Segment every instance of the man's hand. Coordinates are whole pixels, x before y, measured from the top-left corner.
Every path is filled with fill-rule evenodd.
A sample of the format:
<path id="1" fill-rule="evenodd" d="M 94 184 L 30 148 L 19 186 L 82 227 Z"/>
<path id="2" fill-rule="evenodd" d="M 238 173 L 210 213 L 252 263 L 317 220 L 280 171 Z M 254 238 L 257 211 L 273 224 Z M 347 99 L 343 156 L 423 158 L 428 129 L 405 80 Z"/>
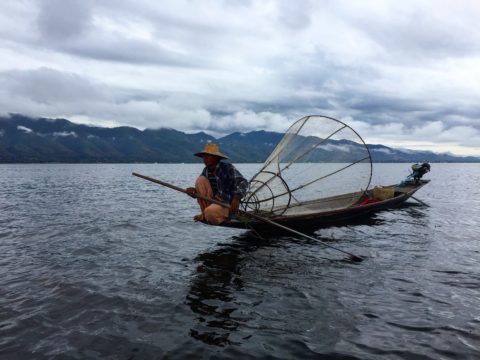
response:
<path id="1" fill-rule="evenodd" d="M 229 208 L 230 214 L 237 214 L 238 212 L 239 207 L 241 199 L 240 197 L 236 196 L 234 196 L 230 204 L 230 210 Z"/>
<path id="2" fill-rule="evenodd" d="M 196 190 L 195 188 L 191 187 L 190 187 L 186 189 L 187 194 L 193 198 L 197 197 L 195 196 L 197 191 Z"/>

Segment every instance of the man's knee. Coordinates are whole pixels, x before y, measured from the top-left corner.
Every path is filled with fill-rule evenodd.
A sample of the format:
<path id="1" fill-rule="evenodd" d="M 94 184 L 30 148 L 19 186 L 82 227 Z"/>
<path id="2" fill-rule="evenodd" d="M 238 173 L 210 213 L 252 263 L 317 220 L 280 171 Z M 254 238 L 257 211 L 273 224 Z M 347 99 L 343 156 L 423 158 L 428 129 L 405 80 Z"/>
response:
<path id="1" fill-rule="evenodd" d="M 203 195 L 206 195 L 212 193 L 211 186 L 208 179 L 204 176 L 199 176 L 196 180 L 195 185 L 196 191 Z"/>
<path id="2" fill-rule="evenodd" d="M 215 206 L 208 206 L 204 211 L 205 218 L 207 222 L 214 225 L 218 225 L 227 220 L 227 218 L 220 209 L 219 209 Z"/>

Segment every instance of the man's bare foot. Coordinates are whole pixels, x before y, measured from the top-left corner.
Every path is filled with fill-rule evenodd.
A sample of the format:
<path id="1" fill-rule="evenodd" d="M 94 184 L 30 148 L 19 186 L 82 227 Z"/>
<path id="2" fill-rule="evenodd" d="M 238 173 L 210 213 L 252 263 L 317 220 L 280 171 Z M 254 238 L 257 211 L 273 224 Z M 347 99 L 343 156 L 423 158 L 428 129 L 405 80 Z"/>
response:
<path id="1" fill-rule="evenodd" d="M 205 219 L 203 215 L 204 214 L 197 214 L 199 215 L 195 215 L 193 219 L 194 219 L 195 222 L 201 221 L 205 221 Z"/>

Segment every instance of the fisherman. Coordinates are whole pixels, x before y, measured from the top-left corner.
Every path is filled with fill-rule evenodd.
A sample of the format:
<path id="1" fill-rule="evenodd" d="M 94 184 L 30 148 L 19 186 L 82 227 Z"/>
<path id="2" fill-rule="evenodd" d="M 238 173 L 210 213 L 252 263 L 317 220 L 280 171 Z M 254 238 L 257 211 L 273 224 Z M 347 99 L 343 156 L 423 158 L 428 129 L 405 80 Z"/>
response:
<path id="1" fill-rule="evenodd" d="M 194 217 L 194 221 L 205 221 L 213 225 L 217 225 L 229 220 L 230 216 L 238 211 L 241 199 L 245 196 L 248 186 L 248 182 L 232 164 L 220 161 L 229 158 L 220 152 L 219 147 L 215 144 L 209 142 L 202 151 L 194 154 L 194 155 L 203 159 L 205 166 L 201 174 L 196 181 L 195 188 L 187 188 L 187 193 L 194 198 L 196 194 L 211 198 L 230 204 L 230 208 L 226 208 L 199 198 L 197 200 L 200 206 L 201 213 Z"/>

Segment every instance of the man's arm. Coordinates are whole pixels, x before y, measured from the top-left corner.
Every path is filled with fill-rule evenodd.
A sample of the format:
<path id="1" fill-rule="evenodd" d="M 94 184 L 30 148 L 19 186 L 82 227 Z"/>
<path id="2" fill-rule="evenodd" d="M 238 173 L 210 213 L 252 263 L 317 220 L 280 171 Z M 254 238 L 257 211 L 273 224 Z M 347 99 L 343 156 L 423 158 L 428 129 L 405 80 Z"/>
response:
<path id="1" fill-rule="evenodd" d="M 230 213 L 236 214 L 238 211 L 241 200 L 242 199 L 238 196 L 234 196 L 230 204 Z"/>
<path id="2" fill-rule="evenodd" d="M 246 194 L 248 187 L 248 182 L 236 168 L 232 165 L 234 184 L 235 188 L 234 193 L 232 200 L 230 204 L 230 213 L 237 213 L 238 211 L 241 200 Z"/>
<path id="3" fill-rule="evenodd" d="M 188 187 L 186 190 L 187 194 L 195 199 L 197 191 L 195 187 Z M 207 176 L 206 171 L 206 166 L 202 171 L 200 175 L 201 176 Z"/>

